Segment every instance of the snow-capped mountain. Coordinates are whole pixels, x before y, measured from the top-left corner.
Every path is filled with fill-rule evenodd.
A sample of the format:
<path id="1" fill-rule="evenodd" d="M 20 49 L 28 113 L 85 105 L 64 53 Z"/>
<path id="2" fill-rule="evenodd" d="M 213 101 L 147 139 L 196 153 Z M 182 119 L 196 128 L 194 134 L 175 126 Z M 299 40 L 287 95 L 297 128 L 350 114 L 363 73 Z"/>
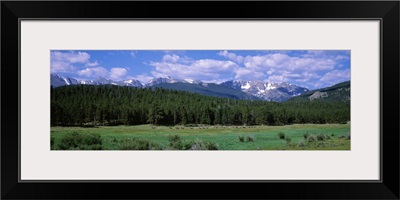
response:
<path id="1" fill-rule="evenodd" d="M 107 84 L 123 86 L 140 87 L 140 88 L 145 87 L 150 87 L 163 83 L 175 83 L 180 82 L 185 83 L 198 84 L 202 82 L 200 81 L 193 80 L 189 79 L 183 80 L 173 78 L 168 76 L 169 77 L 162 77 L 151 79 L 147 84 L 143 83 L 138 80 L 132 79 L 124 80 L 120 81 L 116 81 L 109 79 L 101 77 L 94 80 L 89 80 L 77 79 L 68 77 L 60 76 L 56 74 L 51 74 L 51 84 L 55 87 L 67 85 L 75 85 L 79 84 L 94 85 L 105 85 Z"/>
<path id="2" fill-rule="evenodd" d="M 235 93 L 226 89 L 235 90 L 246 94 L 236 94 L 232 96 L 240 98 L 252 99 L 251 96 L 255 99 L 260 99 L 270 101 L 276 101 L 281 102 L 309 91 L 307 88 L 297 86 L 292 84 L 284 83 L 271 83 L 259 81 L 236 81 L 236 80 L 224 82 L 219 84 L 214 83 L 205 83 L 200 81 L 189 79 L 177 79 L 170 77 L 160 77 L 152 79 L 146 84 L 134 79 L 131 79 L 119 81 L 103 78 L 98 78 L 94 80 L 80 80 L 68 77 L 59 76 L 55 74 L 51 74 L 51 85 L 54 87 L 69 85 L 85 84 L 90 85 L 103 85 L 107 84 L 114 85 L 135 87 L 144 88 L 153 88 L 158 86 L 171 89 L 176 88 L 180 90 L 191 91 L 197 93 L 206 93 L 212 96 L 218 96 L 218 94 L 227 93 L 232 94 Z M 211 84 L 212 88 L 208 88 L 210 84 Z M 182 84 L 175 85 L 180 82 Z M 205 90 L 202 92 L 198 91 Z"/>
<path id="3" fill-rule="evenodd" d="M 201 84 L 202 82 L 202 81 L 191 79 L 184 79 L 185 82 L 193 84 Z"/>
<path id="4" fill-rule="evenodd" d="M 133 79 L 129 79 L 127 80 L 121 81 L 120 80 L 119 85 L 136 87 L 144 87 L 144 84 L 137 80 Z"/>
<path id="5" fill-rule="evenodd" d="M 65 77 L 54 74 L 51 74 L 51 84 L 53 87 L 57 87 L 67 85 L 74 85 L 79 84 L 81 83 L 77 80 L 73 78 Z"/>
<path id="6" fill-rule="evenodd" d="M 51 74 L 51 85 L 55 87 L 57 87 L 67 85 L 76 85 L 80 84 L 91 85 L 104 85 L 108 84 L 115 85 L 124 86 L 139 87 L 141 88 L 145 86 L 139 81 L 134 79 L 125 80 L 121 81 L 115 81 L 110 79 L 102 78 L 98 78 L 94 80 L 81 80 L 68 77 L 65 77 L 54 74 Z"/>
<path id="7" fill-rule="evenodd" d="M 187 82 L 184 80 L 175 79 L 169 76 L 165 77 L 161 77 L 152 79 L 145 85 L 148 87 L 149 87 L 163 83 L 172 83 L 183 82 Z"/>
<path id="8" fill-rule="evenodd" d="M 300 95 L 305 92 L 310 91 L 306 88 L 297 86 L 292 84 L 286 83 L 272 83 L 257 81 L 228 81 L 220 84 L 237 90 L 239 90 L 257 97 L 269 101 L 279 101 L 279 102 L 288 100 L 292 97 Z"/>

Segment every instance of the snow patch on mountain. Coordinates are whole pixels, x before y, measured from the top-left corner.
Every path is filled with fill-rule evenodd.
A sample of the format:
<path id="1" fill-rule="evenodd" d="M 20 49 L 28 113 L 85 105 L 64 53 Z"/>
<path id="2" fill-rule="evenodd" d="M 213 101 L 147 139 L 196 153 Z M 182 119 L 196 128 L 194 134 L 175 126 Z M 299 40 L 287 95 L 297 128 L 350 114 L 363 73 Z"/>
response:
<path id="1" fill-rule="evenodd" d="M 246 84 L 241 86 L 241 89 L 244 90 L 248 89 L 252 86 L 248 83 L 250 82 L 246 82 Z"/>
<path id="2" fill-rule="evenodd" d="M 266 90 L 269 90 L 276 89 L 276 86 L 273 86 L 272 83 L 266 83 Z"/>

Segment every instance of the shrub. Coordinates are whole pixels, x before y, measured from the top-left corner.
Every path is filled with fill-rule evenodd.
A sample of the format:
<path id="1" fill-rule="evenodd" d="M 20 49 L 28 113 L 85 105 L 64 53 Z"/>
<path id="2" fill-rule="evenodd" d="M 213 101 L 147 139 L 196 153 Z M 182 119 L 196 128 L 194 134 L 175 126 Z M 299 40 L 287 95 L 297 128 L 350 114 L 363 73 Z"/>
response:
<path id="1" fill-rule="evenodd" d="M 287 136 L 285 139 L 286 143 L 289 145 L 290 144 L 292 140 L 291 137 Z"/>
<path id="2" fill-rule="evenodd" d="M 170 143 L 175 143 L 181 141 L 181 137 L 178 135 L 170 135 L 169 134 L 168 139 Z"/>
<path id="3" fill-rule="evenodd" d="M 205 145 L 207 150 L 219 150 L 219 147 L 217 143 L 211 142 L 206 142 Z"/>
<path id="4" fill-rule="evenodd" d="M 149 143 L 151 144 L 149 150 L 162 150 L 165 148 L 163 146 L 157 143 Z"/>
<path id="5" fill-rule="evenodd" d="M 205 142 L 201 141 L 203 140 L 197 139 L 195 141 L 191 143 L 190 151 L 191 150 L 218 150 L 218 145 L 216 143 L 212 142 Z"/>
<path id="6" fill-rule="evenodd" d="M 304 147 L 304 145 L 305 147 L 304 142 L 300 141 L 298 144 L 298 147 Z"/>
<path id="7" fill-rule="evenodd" d="M 195 143 L 194 141 L 190 148 L 190 150 L 206 150 L 206 148 L 202 141 L 197 139 L 196 139 Z"/>
<path id="8" fill-rule="evenodd" d="M 255 140 L 254 137 L 255 136 L 250 135 L 248 136 L 246 136 L 246 142 L 253 142 Z"/>
<path id="9" fill-rule="evenodd" d="M 279 132 L 278 135 L 279 139 L 285 139 L 285 134 L 283 132 Z"/>
<path id="10" fill-rule="evenodd" d="M 313 142 L 317 140 L 316 136 L 315 135 L 311 135 L 307 137 L 307 141 L 309 142 Z"/>
<path id="11" fill-rule="evenodd" d="M 168 135 L 169 144 L 169 148 L 173 150 L 178 150 L 187 149 L 187 145 L 186 148 L 182 141 L 180 136 L 178 135 L 170 135 L 169 137 Z"/>
<path id="12" fill-rule="evenodd" d="M 244 136 L 238 135 L 238 139 L 240 142 L 244 142 Z"/>
<path id="13" fill-rule="evenodd" d="M 145 139 L 133 138 L 129 138 L 131 139 L 126 139 L 121 142 L 120 145 L 119 149 L 122 150 L 161 150 L 162 148 L 159 144 L 153 143 Z"/>
<path id="14" fill-rule="evenodd" d="M 317 134 L 317 136 L 316 136 L 318 141 L 321 141 L 325 140 L 325 135 L 321 134 Z"/>
<path id="15" fill-rule="evenodd" d="M 348 140 L 350 140 L 350 132 L 346 134 L 345 138 Z"/>
<path id="16" fill-rule="evenodd" d="M 318 147 L 325 147 L 325 144 L 322 142 L 318 142 L 317 148 Z"/>
<path id="17" fill-rule="evenodd" d="M 194 143 L 195 142 L 189 142 L 191 141 L 188 142 L 182 141 L 182 145 L 181 149 L 174 149 L 177 150 L 190 150 L 191 148 Z"/>
<path id="18" fill-rule="evenodd" d="M 198 139 L 197 139 L 194 141 L 186 141 L 182 140 L 180 136 L 176 135 L 172 135 L 168 137 L 169 143 L 169 149 L 174 150 L 218 150 L 219 148 L 217 144 L 213 142 L 203 142 L 202 140 Z"/>
<path id="19" fill-rule="evenodd" d="M 98 134 L 82 134 L 75 132 L 72 133 L 67 135 L 62 138 L 58 148 L 62 150 L 101 150 L 102 148 L 102 140 L 100 135 Z"/>
<path id="20" fill-rule="evenodd" d="M 308 132 L 304 134 L 303 135 L 304 139 L 307 139 L 308 138 L 310 134 Z"/>
<path id="21" fill-rule="evenodd" d="M 327 135 L 325 135 L 325 139 L 328 139 L 326 140 L 331 139 L 331 136 Z"/>
<path id="22" fill-rule="evenodd" d="M 110 141 L 116 143 L 114 142 L 118 142 L 118 140 L 114 137 L 112 137 L 111 136 Z"/>

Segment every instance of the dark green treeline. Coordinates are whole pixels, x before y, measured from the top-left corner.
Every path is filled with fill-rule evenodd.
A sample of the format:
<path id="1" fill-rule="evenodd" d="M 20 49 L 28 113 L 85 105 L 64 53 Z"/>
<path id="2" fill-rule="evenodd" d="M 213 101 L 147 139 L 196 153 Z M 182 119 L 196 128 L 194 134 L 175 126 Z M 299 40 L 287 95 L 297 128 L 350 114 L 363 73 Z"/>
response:
<path id="1" fill-rule="evenodd" d="M 342 123 L 350 120 L 350 107 L 349 103 L 331 102 L 297 102 L 291 101 L 282 103 L 261 101 L 242 100 L 205 96 L 181 91 L 161 89 L 141 89 L 130 87 L 103 85 L 98 86 L 90 85 L 76 85 L 51 88 L 51 126 L 71 126 L 88 124 L 101 125 L 132 125 L 143 124 L 166 125 L 187 124 L 256 125 L 260 124 L 269 125 L 279 125 L 297 123 Z"/>

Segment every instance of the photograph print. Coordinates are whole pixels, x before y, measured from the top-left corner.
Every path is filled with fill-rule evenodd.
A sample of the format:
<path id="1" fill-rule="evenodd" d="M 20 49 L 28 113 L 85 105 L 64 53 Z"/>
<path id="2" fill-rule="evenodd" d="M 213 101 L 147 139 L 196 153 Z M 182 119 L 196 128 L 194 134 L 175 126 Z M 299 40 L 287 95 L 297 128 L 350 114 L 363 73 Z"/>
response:
<path id="1" fill-rule="evenodd" d="M 351 50 L 222 50 L 50 50 L 50 83 L 51 113 L 50 150 L 162 150 L 166 151 L 187 150 L 345 150 L 351 150 L 350 125 L 350 68 Z"/>

